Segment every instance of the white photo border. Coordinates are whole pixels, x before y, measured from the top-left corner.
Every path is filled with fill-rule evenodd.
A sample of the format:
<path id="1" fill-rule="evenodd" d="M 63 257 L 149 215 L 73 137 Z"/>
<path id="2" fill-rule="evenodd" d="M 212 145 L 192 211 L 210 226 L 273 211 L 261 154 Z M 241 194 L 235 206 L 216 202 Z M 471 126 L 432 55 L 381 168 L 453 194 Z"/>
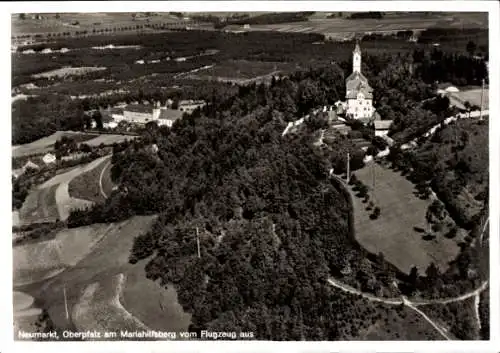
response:
<path id="1" fill-rule="evenodd" d="M 2 264 L 0 274 L 2 311 L 0 322 L 0 352 L 28 352 L 44 350 L 52 352 L 150 352 L 203 352 L 253 352 L 257 351 L 272 352 L 279 350 L 290 352 L 414 352 L 487 353 L 500 352 L 499 297 L 498 273 L 500 268 L 499 243 L 499 164 L 500 160 L 499 101 L 500 96 L 499 77 L 499 33 L 499 7 L 497 1 L 184 1 L 105 1 L 57 2 L 0 2 L 2 59 L 2 94 L 1 107 L 3 112 L 1 121 L 2 167 L 1 181 L 2 193 L 1 211 L 4 216 L 1 252 L 0 260 Z M 240 342 L 208 342 L 204 341 L 190 342 L 54 342 L 22 342 L 13 340 L 12 327 L 13 314 L 12 299 L 11 202 L 11 180 L 7 172 L 11 167 L 11 105 L 10 101 L 11 61 L 10 50 L 12 13 L 113 12 L 142 12 L 146 11 L 163 12 L 173 11 L 186 12 L 304 11 L 418 11 L 489 12 L 490 84 L 490 136 L 489 141 L 490 161 L 490 322 L 491 336 L 490 341 L 437 341 L 427 342 L 421 341 L 339 342 L 269 342 L 262 341 Z"/>

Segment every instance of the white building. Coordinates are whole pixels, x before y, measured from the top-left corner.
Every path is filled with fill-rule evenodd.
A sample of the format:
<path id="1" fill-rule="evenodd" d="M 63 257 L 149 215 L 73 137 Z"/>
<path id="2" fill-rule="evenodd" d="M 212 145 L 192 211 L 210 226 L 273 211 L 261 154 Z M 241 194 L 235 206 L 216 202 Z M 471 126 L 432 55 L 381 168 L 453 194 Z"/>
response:
<path id="1" fill-rule="evenodd" d="M 140 124 L 146 124 L 150 122 L 155 122 L 160 125 L 172 126 L 174 121 L 181 118 L 184 112 L 180 110 L 176 110 L 165 107 L 160 107 L 159 102 L 155 106 L 151 105 L 133 104 L 127 106 L 123 108 L 123 114 L 112 114 L 112 118 L 116 124 L 122 121 L 125 121 L 129 123 Z"/>
<path id="2" fill-rule="evenodd" d="M 374 122 L 375 132 L 375 136 L 383 136 L 387 135 L 389 130 L 392 123 L 392 120 L 377 120 L 375 121 Z"/>
<path id="3" fill-rule="evenodd" d="M 361 72 L 361 51 L 359 46 L 357 43 L 353 55 L 353 72 L 346 80 L 346 115 L 355 119 L 370 119 L 372 116 L 375 110 L 372 105 L 372 101 L 373 97 L 372 92 L 373 90 L 370 86 L 366 77 Z"/>
<path id="4" fill-rule="evenodd" d="M 46 153 L 48 154 L 44 155 L 42 159 L 46 165 L 57 162 L 56 161 L 56 157 L 55 155 L 51 153 Z"/>

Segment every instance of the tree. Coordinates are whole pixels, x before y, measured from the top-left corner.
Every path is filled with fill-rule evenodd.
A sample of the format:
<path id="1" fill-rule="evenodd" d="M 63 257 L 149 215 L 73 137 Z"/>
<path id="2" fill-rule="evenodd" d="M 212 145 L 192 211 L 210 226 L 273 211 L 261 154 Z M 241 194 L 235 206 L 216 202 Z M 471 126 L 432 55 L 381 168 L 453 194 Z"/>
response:
<path id="1" fill-rule="evenodd" d="M 475 42 L 471 40 L 471 41 L 468 42 L 466 46 L 466 51 L 470 54 L 468 55 L 473 56 L 477 48 L 477 46 Z"/>
<path id="2" fill-rule="evenodd" d="M 96 128 L 100 130 L 103 129 L 103 124 L 102 115 L 98 109 L 93 115 L 93 118 L 96 123 Z"/>
<path id="3" fill-rule="evenodd" d="M 415 266 L 413 266 L 410 271 L 410 273 L 408 277 L 408 281 L 412 287 L 413 290 L 417 289 L 419 277 L 418 268 Z"/>
<path id="4" fill-rule="evenodd" d="M 429 287 L 431 287 L 435 285 L 438 280 L 440 276 L 440 271 L 438 267 L 436 266 L 434 262 L 430 262 L 432 263 L 427 267 L 426 272 L 426 283 L 427 281 Z"/>
<path id="5" fill-rule="evenodd" d="M 20 20 L 25 20 L 26 18 L 26 14 L 24 13 L 20 13 L 18 17 L 19 17 Z"/>

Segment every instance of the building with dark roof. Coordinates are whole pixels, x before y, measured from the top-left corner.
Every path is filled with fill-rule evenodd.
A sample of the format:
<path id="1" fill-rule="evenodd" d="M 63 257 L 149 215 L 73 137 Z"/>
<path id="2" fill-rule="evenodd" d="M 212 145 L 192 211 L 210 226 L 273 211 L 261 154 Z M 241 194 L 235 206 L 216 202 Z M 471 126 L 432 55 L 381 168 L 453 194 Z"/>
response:
<path id="1" fill-rule="evenodd" d="M 362 119 L 360 118 L 368 119 L 372 118 L 374 111 L 372 104 L 373 96 L 373 90 L 369 84 L 367 79 L 361 72 L 361 51 L 358 43 L 353 52 L 353 72 L 346 80 L 346 115 L 355 119 Z"/>

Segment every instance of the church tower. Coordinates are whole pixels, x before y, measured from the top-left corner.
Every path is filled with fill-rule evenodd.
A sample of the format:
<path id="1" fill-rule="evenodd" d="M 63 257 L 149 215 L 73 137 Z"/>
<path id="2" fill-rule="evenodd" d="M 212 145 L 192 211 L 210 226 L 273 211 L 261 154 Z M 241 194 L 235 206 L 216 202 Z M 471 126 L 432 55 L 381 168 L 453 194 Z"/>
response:
<path id="1" fill-rule="evenodd" d="M 361 51 L 358 43 L 356 43 L 355 49 L 353 52 L 353 73 L 361 73 Z"/>

